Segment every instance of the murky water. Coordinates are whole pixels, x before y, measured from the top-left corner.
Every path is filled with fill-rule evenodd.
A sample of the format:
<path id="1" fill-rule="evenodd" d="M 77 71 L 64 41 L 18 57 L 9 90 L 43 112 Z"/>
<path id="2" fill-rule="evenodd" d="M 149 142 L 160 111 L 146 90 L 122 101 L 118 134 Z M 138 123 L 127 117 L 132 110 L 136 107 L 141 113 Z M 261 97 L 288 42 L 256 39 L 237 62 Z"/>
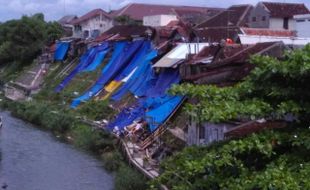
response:
<path id="1" fill-rule="evenodd" d="M 0 112 L 0 114 L 3 118 L 4 125 L 0 132 L 0 190 L 3 189 L 2 185 L 7 184 L 6 190 L 108 190 L 113 189 L 114 182 L 112 176 L 105 171 L 99 161 L 89 155 L 75 149 L 70 145 L 57 141 L 53 136 L 46 132 L 37 129 L 27 123 L 15 118 L 4 112 Z"/>

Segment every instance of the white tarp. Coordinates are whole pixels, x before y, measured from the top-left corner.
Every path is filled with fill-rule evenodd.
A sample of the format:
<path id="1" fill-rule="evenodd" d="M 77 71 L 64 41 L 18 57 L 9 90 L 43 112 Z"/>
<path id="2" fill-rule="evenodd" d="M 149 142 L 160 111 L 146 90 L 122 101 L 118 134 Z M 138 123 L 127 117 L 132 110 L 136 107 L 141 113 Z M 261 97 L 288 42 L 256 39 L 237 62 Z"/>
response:
<path id="1" fill-rule="evenodd" d="M 168 53 L 156 63 L 153 67 L 172 67 L 177 63 L 180 61 L 185 59 L 188 54 L 197 54 L 205 47 L 209 45 L 208 43 L 180 43 L 172 50 Z"/>
<path id="2" fill-rule="evenodd" d="M 249 35 L 239 34 L 239 38 L 241 42 L 241 44 L 253 44 L 267 42 L 273 42 L 282 41 L 284 44 L 289 45 L 304 46 L 310 43 L 310 38 L 291 37 L 283 37 L 269 36 L 265 36 Z"/>

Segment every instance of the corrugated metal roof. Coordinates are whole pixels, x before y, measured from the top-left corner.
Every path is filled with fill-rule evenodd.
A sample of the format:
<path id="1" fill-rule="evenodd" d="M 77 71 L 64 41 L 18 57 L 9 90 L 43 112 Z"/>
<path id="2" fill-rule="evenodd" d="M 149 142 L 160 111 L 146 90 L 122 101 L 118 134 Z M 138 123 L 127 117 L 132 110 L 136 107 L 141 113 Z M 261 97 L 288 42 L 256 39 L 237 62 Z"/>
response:
<path id="1" fill-rule="evenodd" d="M 168 53 L 154 65 L 152 66 L 155 67 L 163 67 L 167 68 L 175 66 L 177 63 L 185 59 L 188 54 L 196 54 L 200 52 L 203 48 L 209 45 L 208 43 L 180 43 L 172 50 Z"/>

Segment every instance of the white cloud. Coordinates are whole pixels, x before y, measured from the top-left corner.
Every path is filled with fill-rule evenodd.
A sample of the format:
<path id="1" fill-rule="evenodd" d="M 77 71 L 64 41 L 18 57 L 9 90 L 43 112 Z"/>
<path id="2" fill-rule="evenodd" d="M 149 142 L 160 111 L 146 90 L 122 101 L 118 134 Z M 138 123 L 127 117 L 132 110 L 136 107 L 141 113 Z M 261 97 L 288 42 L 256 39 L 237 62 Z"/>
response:
<path id="1" fill-rule="evenodd" d="M 146 0 L 10 0 L 12 1 L 4 0 L 0 0 L 0 21 L 3 21 L 14 18 L 18 18 L 25 14 L 29 15 L 34 14 L 40 12 L 44 12 L 46 20 L 56 20 L 64 15 L 69 14 L 74 14 L 79 16 L 95 8 L 101 8 L 105 10 L 113 9 L 117 9 L 128 4 L 133 2 L 146 3 Z M 183 5 L 217 7 L 227 7 L 234 4 L 256 4 L 259 0 L 176 0 L 167 0 L 163 1 L 153 0 L 148 0 L 147 3 L 158 3 Z M 286 2 L 301 2 L 306 3 L 310 8 L 310 4 L 309 0 L 286 0 Z M 283 0 L 268 0 L 273 1 L 283 2 Z"/>

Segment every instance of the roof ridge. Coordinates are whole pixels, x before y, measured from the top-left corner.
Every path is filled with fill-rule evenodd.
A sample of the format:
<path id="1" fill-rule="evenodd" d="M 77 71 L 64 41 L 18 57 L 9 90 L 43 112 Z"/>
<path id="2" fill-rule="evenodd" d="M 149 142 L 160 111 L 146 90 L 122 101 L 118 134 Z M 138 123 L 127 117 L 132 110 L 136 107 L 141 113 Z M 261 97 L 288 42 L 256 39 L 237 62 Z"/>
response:
<path id="1" fill-rule="evenodd" d="M 295 2 L 273 2 L 265 1 L 261 1 L 258 3 L 262 3 L 265 4 L 263 3 L 272 4 L 290 4 L 297 5 L 295 4 L 300 5 L 305 5 L 305 3 Z"/>
<path id="2" fill-rule="evenodd" d="M 222 9 L 224 8 L 215 7 L 211 7 L 199 6 L 183 5 L 178 5 L 168 4 L 164 4 L 148 3 L 130 3 L 128 4 L 124 7 L 123 7 L 125 10 L 125 7 L 133 5 L 145 5 L 158 6 L 173 7 L 178 7 L 183 8 L 181 7 L 187 8 L 185 7 L 201 8 L 207 8 L 214 9 L 212 8 L 218 9 Z"/>
<path id="3" fill-rule="evenodd" d="M 249 6 L 254 6 L 251 4 L 239 4 L 235 5 L 231 5 L 231 6 L 226 9 L 228 9 L 232 7 L 236 7 Z"/>
<path id="4" fill-rule="evenodd" d="M 198 24 L 196 24 L 198 25 L 194 28 L 199 29 L 199 26 L 208 21 L 223 13 L 228 10 L 228 9 L 228 8 L 221 11 L 213 16 L 212 16 L 209 18 L 205 20 Z"/>
<path id="5" fill-rule="evenodd" d="M 243 22 L 243 20 L 253 6 L 252 5 L 248 5 L 247 9 L 243 12 L 242 16 L 241 16 L 236 24 L 236 26 L 239 26 L 241 22 L 242 20 Z"/>
<path id="6" fill-rule="evenodd" d="M 129 4 L 122 8 L 122 10 L 116 15 L 118 16 L 123 14 L 128 8 L 134 4 L 135 3 L 129 3 Z"/>

